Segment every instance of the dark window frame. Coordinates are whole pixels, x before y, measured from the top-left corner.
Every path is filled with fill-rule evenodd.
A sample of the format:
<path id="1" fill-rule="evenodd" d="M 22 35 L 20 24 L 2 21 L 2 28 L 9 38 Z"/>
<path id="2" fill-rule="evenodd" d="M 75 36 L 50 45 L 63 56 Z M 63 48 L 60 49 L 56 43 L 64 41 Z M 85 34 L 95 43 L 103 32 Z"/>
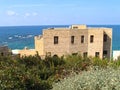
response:
<path id="1" fill-rule="evenodd" d="M 51 56 L 51 52 L 47 52 L 46 54 L 47 56 Z"/>
<path id="2" fill-rule="evenodd" d="M 59 37 L 58 36 L 54 36 L 54 44 L 58 44 L 59 40 Z"/>
<path id="3" fill-rule="evenodd" d="M 83 55 L 83 57 L 87 57 L 88 56 L 88 52 L 84 52 Z"/>
<path id="4" fill-rule="evenodd" d="M 81 43 L 84 43 L 84 35 L 81 35 Z"/>
<path id="5" fill-rule="evenodd" d="M 103 52 L 103 55 L 107 55 L 108 53 L 107 49 L 106 51 L 105 49 Z"/>
<path id="6" fill-rule="evenodd" d="M 93 43 L 94 41 L 94 35 L 90 35 L 90 43 Z"/>
<path id="7" fill-rule="evenodd" d="M 72 53 L 72 55 L 76 56 L 77 55 L 79 54 L 77 53 Z"/>
<path id="8" fill-rule="evenodd" d="M 78 26 L 74 26 L 73 29 L 78 29 Z"/>
<path id="9" fill-rule="evenodd" d="M 4 56 L 4 54 L 5 53 L 1 52 L 1 56 Z"/>
<path id="10" fill-rule="evenodd" d="M 95 52 L 95 57 L 99 57 L 100 56 L 100 52 Z"/>
<path id="11" fill-rule="evenodd" d="M 71 43 L 74 44 L 74 42 L 75 36 L 71 36 Z"/>
<path id="12" fill-rule="evenodd" d="M 107 42 L 107 36 L 108 38 L 107 34 L 104 34 L 104 42 Z"/>

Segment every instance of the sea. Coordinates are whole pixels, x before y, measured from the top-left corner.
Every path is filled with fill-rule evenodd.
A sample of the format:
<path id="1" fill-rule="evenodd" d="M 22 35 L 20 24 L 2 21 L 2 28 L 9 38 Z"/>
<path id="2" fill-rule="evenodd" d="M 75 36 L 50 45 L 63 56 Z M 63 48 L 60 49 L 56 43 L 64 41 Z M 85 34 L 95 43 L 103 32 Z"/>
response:
<path id="1" fill-rule="evenodd" d="M 41 35 L 44 28 L 45 29 L 49 28 L 62 27 L 68 27 L 71 25 L 42 25 L 38 26 L 0 26 L 0 45 L 7 45 L 10 49 L 14 50 L 15 49 L 23 49 L 25 47 L 29 47 L 27 48 L 33 49 L 34 47 L 34 36 L 39 35 Z M 86 25 L 89 27 L 99 27 L 112 28 L 113 30 L 112 48 L 112 50 L 120 50 L 120 25 Z"/>

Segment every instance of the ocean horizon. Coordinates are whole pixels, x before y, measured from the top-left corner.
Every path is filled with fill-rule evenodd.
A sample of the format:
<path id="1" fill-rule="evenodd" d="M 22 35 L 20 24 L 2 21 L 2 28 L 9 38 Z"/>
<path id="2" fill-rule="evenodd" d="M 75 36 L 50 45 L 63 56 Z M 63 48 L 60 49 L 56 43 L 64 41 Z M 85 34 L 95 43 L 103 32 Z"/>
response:
<path id="1" fill-rule="evenodd" d="M 26 46 L 31 49 L 35 48 L 34 47 L 34 36 L 39 35 L 43 34 L 42 33 L 43 28 L 44 29 L 56 27 L 68 27 L 71 25 L 42 25 L 38 26 L 32 25 L 34 26 L 0 26 L 0 45 L 7 45 L 10 49 L 14 50 L 12 49 L 22 49 Z M 99 27 L 112 28 L 113 30 L 112 46 L 112 49 L 115 50 L 120 50 L 120 38 L 119 40 L 120 36 L 119 34 L 120 32 L 120 25 L 86 25 L 89 27 Z"/>

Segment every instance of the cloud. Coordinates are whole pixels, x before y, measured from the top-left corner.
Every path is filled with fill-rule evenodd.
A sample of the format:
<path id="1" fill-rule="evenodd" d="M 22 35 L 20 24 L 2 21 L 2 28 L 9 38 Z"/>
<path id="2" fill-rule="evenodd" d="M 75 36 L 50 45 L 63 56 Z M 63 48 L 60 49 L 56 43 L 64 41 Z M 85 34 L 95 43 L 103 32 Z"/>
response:
<path id="1" fill-rule="evenodd" d="M 24 17 L 35 16 L 37 16 L 39 14 L 35 12 L 31 13 L 28 13 L 28 12 L 24 14 Z"/>
<path id="2" fill-rule="evenodd" d="M 28 13 L 24 13 L 26 14 L 23 16 L 28 17 L 32 14 Z"/>
<path id="3" fill-rule="evenodd" d="M 11 10 L 9 10 L 6 12 L 8 16 L 12 16 L 19 15 L 17 13 Z"/>
<path id="4" fill-rule="evenodd" d="M 16 12 L 12 10 L 8 10 L 7 12 L 6 10 L 6 14 L 9 16 L 16 16 L 20 15 L 18 16 L 30 17 L 30 16 L 33 17 L 38 15 L 38 13 L 36 12 L 32 12 L 20 13 L 16 13 Z"/>
<path id="5" fill-rule="evenodd" d="M 35 12 L 32 13 L 33 16 L 37 16 L 39 14 Z"/>

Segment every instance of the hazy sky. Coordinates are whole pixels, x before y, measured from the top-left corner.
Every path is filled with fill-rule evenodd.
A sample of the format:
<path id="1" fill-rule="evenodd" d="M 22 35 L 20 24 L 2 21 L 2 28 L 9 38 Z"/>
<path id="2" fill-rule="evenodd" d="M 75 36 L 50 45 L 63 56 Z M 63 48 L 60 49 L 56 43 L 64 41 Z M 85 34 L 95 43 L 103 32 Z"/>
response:
<path id="1" fill-rule="evenodd" d="M 120 0 L 0 0 L 0 26 L 13 26 L 18 25 L 16 26 L 23 25 L 62 25 L 67 24 L 65 25 L 74 24 L 120 24 Z"/>

